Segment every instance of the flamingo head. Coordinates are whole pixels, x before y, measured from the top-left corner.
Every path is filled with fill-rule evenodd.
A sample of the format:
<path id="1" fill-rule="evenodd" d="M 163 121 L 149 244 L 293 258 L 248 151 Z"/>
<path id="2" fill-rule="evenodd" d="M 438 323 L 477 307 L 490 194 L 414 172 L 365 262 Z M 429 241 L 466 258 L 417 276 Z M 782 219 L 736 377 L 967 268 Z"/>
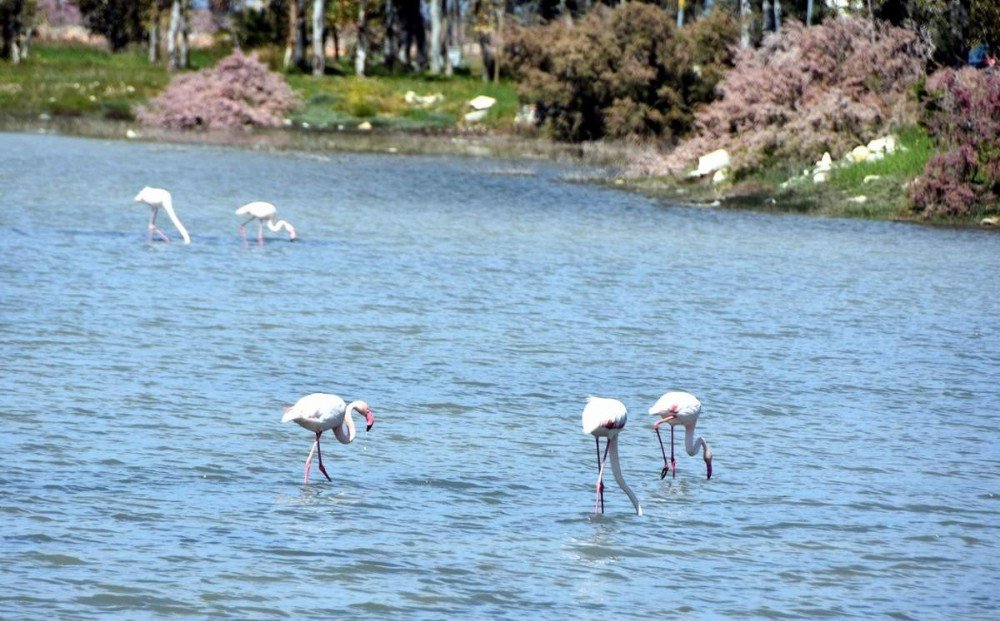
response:
<path id="1" fill-rule="evenodd" d="M 289 239 L 289 241 L 293 241 L 292 242 L 296 241 L 297 237 L 295 229 L 290 225 L 288 225 Z"/>
<path id="2" fill-rule="evenodd" d="M 710 448 L 709 449 L 706 444 L 706 448 L 704 452 L 704 458 L 706 465 L 707 479 L 711 479 L 712 473 L 712 452 Z"/>
<path id="3" fill-rule="evenodd" d="M 357 407 L 358 411 L 364 415 L 366 420 L 366 432 L 371 430 L 375 422 L 375 418 L 372 411 L 370 407 L 366 402 L 362 401 Z"/>

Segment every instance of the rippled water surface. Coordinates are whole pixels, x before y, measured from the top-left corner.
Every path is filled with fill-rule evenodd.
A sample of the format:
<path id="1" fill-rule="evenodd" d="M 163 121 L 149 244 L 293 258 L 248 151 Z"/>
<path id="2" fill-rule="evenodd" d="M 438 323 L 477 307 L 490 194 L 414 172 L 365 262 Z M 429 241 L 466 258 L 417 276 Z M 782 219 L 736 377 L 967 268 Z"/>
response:
<path id="1" fill-rule="evenodd" d="M 983 232 L 673 207 L 624 193 L 566 181 L 575 171 L 534 162 L 362 155 L 316 155 L 0 134 L 0 618 L 169 616 L 259 618 L 352 615 L 438 619 L 452 616 L 502 618 L 816 617 L 993 618 L 1000 603 L 1000 393 L 1000 236 Z M 280 424 L 281 408 L 313 390 L 367 399 L 377 415 L 375 428 L 347 447 L 327 439 L 324 461 L 335 481 L 301 481 L 311 435 L 297 426 Z M 611 480 L 605 516 L 593 516 L 594 441 L 580 431 L 579 413 L 589 393 L 621 398 L 632 413 L 621 440 L 622 470 L 646 508 L 640 519 Z M 677 479 L 659 480 L 660 452 L 644 411 L 666 389 L 691 390 L 705 403 L 698 429 L 715 451 L 714 478 L 706 482 L 702 460 L 680 453 Z M 270 200 L 301 233 L 299 244 L 271 234 L 265 247 L 241 245 L 234 208 L 251 200 Z M 169 188 L 193 242 L 184 247 L 162 213 L 159 222 L 175 243 L 146 242 L 147 209 L 130 200 L 146 184 Z"/>

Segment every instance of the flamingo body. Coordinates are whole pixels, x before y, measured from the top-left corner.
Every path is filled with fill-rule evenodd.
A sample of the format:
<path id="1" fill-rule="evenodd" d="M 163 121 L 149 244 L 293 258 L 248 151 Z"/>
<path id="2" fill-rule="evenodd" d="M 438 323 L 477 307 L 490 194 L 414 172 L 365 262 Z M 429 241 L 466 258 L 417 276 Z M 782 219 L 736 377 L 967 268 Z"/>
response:
<path id="1" fill-rule="evenodd" d="M 641 516 L 643 512 L 638 499 L 625 482 L 621 472 L 618 453 L 618 437 L 627 422 L 627 409 L 620 400 L 590 396 L 582 414 L 582 428 L 583 432 L 594 436 L 597 447 L 598 463 L 598 475 L 595 505 L 595 514 L 599 506 L 602 513 L 604 509 L 604 486 L 603 482 L 604 464 L 610 454 L 613 474 L 618 485 L 626 493 L 633 505 L 637 515 Z M 606 438 L 606 445 L 603 459 L 600 450 L 600 438 Z"/>
<path id="2" fill-rule="evenodd" d="M 285 220 L 276 221 L 276 208 L 273 204 L 262 201 L 255 201 L 239 207 L 234 213 L 239 216 L 247 216 L 247 220 L 240 224 L 239 231 L 246 242 L 245 225 L 255 219 L 258 223 L 258 243 L 263 245 L 263 227 L 265 220 L 271 232 L 278 232 L 284 229 L 288 232 L 290 241 L 294 241 L 297 237 L 294 227 Z"/>
<path id="3" fill-rule="evenodd" d="M 190 237 L 187 231 L 177 216 L 172 205 L 172 198 L 170 192 L 164 189 L 146 186 L 133 198 L 134 202 L 142 202 L 149 206 L 151 211 L 148 227 L 148 237 L 151 241 L 154 232 L 162 239 L 169 242 L 169 238 L 156 226 L 155 222 L 158 212 L 161 208 L 165 211 L 180 234 L 185 244 L 190 244 Z"/>
<path id="4" fill-rule="evenodd" d="M 371 429 L 375 421 L 373 413 L 366 402 L 358 400 L 347 404 L 340 396 L 323 393 L 312 393 L 301 398 L 293 406 L 286 408 L 281 423 L 294 422 L 315 434 L 315 441 L 305 464 L 305 483 L 308 483 L 312 456 L 314 451 L 318 454 L 320 470 L 328 480 L 332 480 L 326 471 L 321 459 L 320 438 L 323 432 L 331 430 L 341 444 L 349 444 L 355 439 L 356 433 L 351 413 L 356 411 L 366 417 L 366 432 Z"/>
<path id="5" fill-rule="evenodd" d="M 712 475 L 712 450 L 702 437 L 695 439 L 694 432 L 701 410 L 701 403 L 696 397 L 689 393 L 681 391 L 669 391 L 660 397 L 649 409 L 649 415 L 661 418 L 652 424 L 659 438 L 659 428 L 664 422 L 671 426 L 671 456 L 668 464 L 661 438 L 660 443 L 664 459 L 664 467 L 661 473 L 661 478 L 665 477 L 668 471 L 672 470 L 676 477 L 676 463 L 674 458 L 673 435 L 674 426 L 682 426 L 685 430 L 685 449 L 689 456 L 695 456 L 700 448 L 703 452 L 703 458 L 706 464 L 706 471 L 708 480 Z"/>

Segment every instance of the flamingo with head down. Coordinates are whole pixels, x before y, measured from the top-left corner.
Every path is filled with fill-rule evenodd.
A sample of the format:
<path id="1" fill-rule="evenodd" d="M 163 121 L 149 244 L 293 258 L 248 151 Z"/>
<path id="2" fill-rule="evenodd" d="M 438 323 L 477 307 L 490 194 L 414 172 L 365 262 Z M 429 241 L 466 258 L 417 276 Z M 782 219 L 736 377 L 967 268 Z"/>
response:
<path id="1" fill-rule="evenodd" d="M 612 470 L 617 483 L 630 499 L 637 514 L 641 516 L 643 512 L 638 499 L 623 479 L 619 462 L 618 449 L 618 436 L 628 420 L 626 406 L 619 400 L 590 396 L 582 414 L 582 424 L 583 432 L 594 436 L 597 447 L 598 476 L 595 503 L 595 513 L 604 511 L 604 491 L 603 476 L 605 463 L 610 453 Z M 600 450 L 600 437 L 607 438 L 603 459 Z"/>
<path id="2" fill-rule="evenodd" d="M 665 477 L 669 470 L 673 470 L 673 476 L 676 476 L 676 466 L 674 455 L 673 430 L 676 425 L 682 425 L 685 430 L 685 448 L 688 455 L 695 456 L 700 448 L 703 452 L 703 458 L 706 464 L 708 480 L 712 475 L 712 450 L 702 437 L 694 438 L 694 431 L 701 409 L 701 404 L 698 399 L 689 393 L 678 391 L 670 391 L 661 396 L 648 411 L 650 415 L 660 416 L 660 420 L 653 423 L 653 427 L 657 434 L 664 460 L 664 466 L 661 472 L 661 479 Z M 671 431 L 671 456 L 668 464 L 659 428 L 664 423 L 669 423 Z"/>
<path id="3" fill-rule="evenodd" d="M 370 431 L 375 421 L 372 411 L 366 402 L 359 400 L 346 404 L 342 398 L 336 395 L 321 393 L 313 393 L 299 399 L 293 406 L 285 408 L 281 422 L 295 422 L 315 434 L 315 440 L 305 463 L 305 482 L 308 484 L 313 454 L 318 454 L 319 468 L 328 481 L 332 481 L 323 464 L 321 455 L 320 438 L 324 431 L 332 430 L 337 440 L 343 444 L 350 444 L 356 436 L 352 415 L 355 411 L 364 416 L 366 420 L 366 431 Z"/>
<path id="4" fill-rule="evenodd" d="M 258 223 L 258 244 L 262 246 L 264 242 L 263 227 L 265 220 L 270 231 L 279 232 L 283 229 L 288 232 L 290 241 L 295 241 L 296 237 L 295 229 L 285 220 L 276 220 L 276 208 L 273 204 L 262 201 L 255 201 L 239 207 L 234 214 L 249 217 L 239 225 L 239 231 L 245 243 L 247 243 L 247 238 L 245 230 L 245 225 L 256 219 Z"/>
<path id="5" fill-rule="evenodd" d="M 148 228 L 148 238 L 152 242 L 154 232 L 164 241 L 169 242 L 170 240 L 160 229 L 156 227 L 155 222 L 158 212 L 161 208 L 165 211 L 180 234 L 185 244 L 190 244 L 189 234 L 174 212 L 172 205 L 172 198 L 170 192 L 164 189 L 145 186 L 134 198 L 134 202 L 141 202 L 147 204 L 151 210 Z"/>

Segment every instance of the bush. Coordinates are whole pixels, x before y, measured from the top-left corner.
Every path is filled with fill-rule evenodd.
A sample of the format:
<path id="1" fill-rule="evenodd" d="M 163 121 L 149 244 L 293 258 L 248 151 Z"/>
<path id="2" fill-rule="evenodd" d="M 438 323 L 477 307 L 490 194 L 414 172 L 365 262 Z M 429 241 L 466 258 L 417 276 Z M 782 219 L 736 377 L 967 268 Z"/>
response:
<path id="1" fill-rule="evenodd" d="M 926 113 L 924 124 L 943 151 L 928 162 L 924 175 L 917 179 L 909 191 L 915 210 L 925 217 L 940 216 L 967 216 L 991 209 L 997 211 L 997 202 L 1000 195 L 1000 72 L 993 70 L 984 71 L 967 68 L 959 70 L 942 69 L 928 79 L 925 100 Z"/>
<path id="2" fill-rule="evenodd" d="M 161 95 L 152 101 L 152 108 L 141 111 L 137 118 L 143 125 L 177 129 L 210 128 L 214 129 L 247 128 L 254 126 L 280 126 L 288 112 L 300 102 L 281 76 L 268 70 L 255 56 L 248 56 L 236 52 L 224 58 L 213 68 L 175 77 Z"/>
<path id="3" fill-rule="evenodd" d="M 775 160 L 813 161 L 825 151 L 841 152 L 888 130 L 891 125 L 916 122 L 916 109 L 910 93 L 913 85 L 921 78 L 928 51 L 913 32 L 884 25 L 876 27 L 864 19 L 844 17 L 826 20 L 822 25 L 808 28 L 797 22 L 786 22 L 781 33 L 768 36 L 760 48 L 741 51 L 735 66 L 719 85 L 723 97 L 697 114 L 698 136 L 682 145 L 664 160 L 653 164 L 653 173 L 676 173 L 693 164 L 698 156 L 723 147 L 730 152 L 736 172 L 756 169 Z"/>
<path id="4" fill-rule="evenodd" d="M 556 138 L 571 141 L 592 140 L 606 136 L 671 139 L 689 129 L 693 120 L 692 103 L 711 96 L 712 90 L 697 74 L 692 43 L 675 26 L 672 18 L 658 6 L 640 3 L 625 3 L 614 9 L 599 6 L 569 28 L 560 19 L 547 25 L 514 30 L 508 37 L 505 56 L 514 73 L 521 81 L 519 93 L 522 99 L 535 104 L 539 118 Z M 703 62 L 711 66 L 709 80 L 717 79 L 720 72 L 713 70 L 716 64 L 726 62 L 725 48 L 735 40 L 738 30 L 730 17 L 708 18 L 709 23 L 697 31 L 705 44 L 716 46 L 703 54 Z"/>

